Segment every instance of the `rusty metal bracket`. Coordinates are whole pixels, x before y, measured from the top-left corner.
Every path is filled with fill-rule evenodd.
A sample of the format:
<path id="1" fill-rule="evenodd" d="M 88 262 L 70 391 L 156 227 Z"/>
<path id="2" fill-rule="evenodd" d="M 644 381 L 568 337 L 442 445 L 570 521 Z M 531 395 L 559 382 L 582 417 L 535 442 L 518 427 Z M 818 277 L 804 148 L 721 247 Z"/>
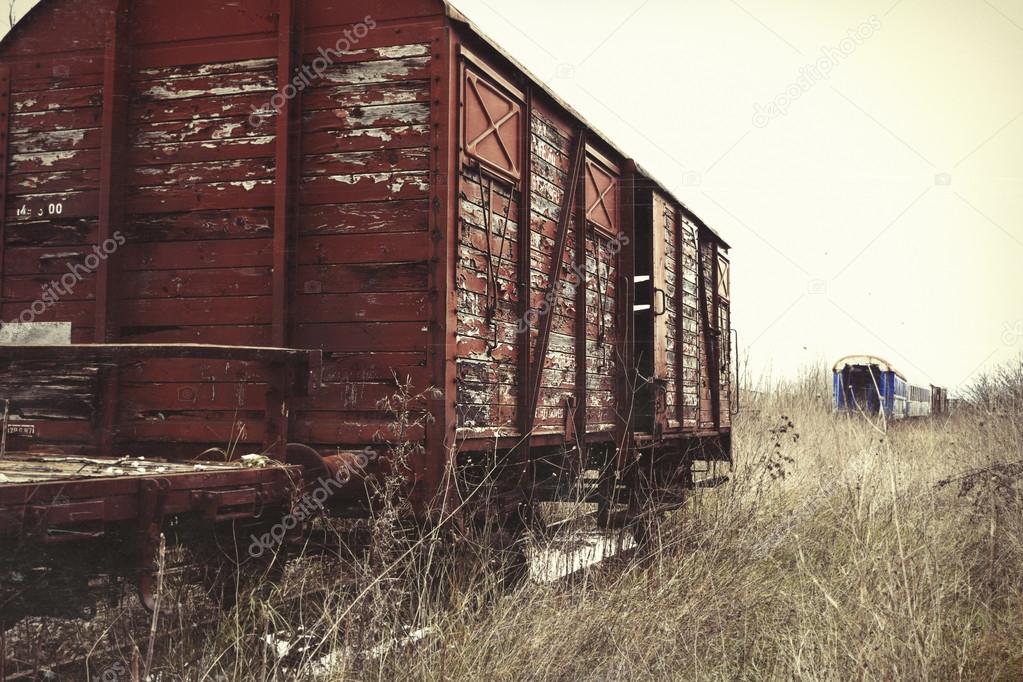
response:
<path id="1" fill-rule="evenodd" d="M 162 479 L 147 479 L 140 483 L 140 499 L 137 534 L 138 586 L 141 601 L 145 607 L 151 611 L 155 610 L 155 595 L 153 591 L 156 580 L 157 562 L 167 494 L 171 483 Z"/>
<path id="2" fill-rule="evenodd" d="M 573 443 L 575 439 L 575 430 L 577 407 L 577 399 L 575 395 L 565 396 L 564 405 L 565 412 L 564 417 L 565 443 Z"/>
<path id="3" fill-rule="evenodd" d="M 201 494 L 203 516 L 206 521 L 214 524 L 246 519 L 258 518 L 262 512 L 263 496 L 260 489 L 250 487 L 231 490 L 207 491 Z"/>
<path id="4" fill-rule="evenodd" d="M 537 342 L 529 390 L 529 402 L 527 408 L 528 419 L 526 433 L 531 433 L 534 425 L 542 380 L 544 363 L 549 347 L 554 318 L 554 309 L 557 298 L 557 287 L 561 280 L 560 274 L 568 239 L 568 230 L 582 176 L 586 156 L 587 132 L 585 128 L 581 128 L 577 134 L 573 150 L 573 160 L 572 167 L 560 209 L 557 237 L 551 263 L 551 270 L 544 300 L 547 307 L 542 316 L 542 326 Z M 577 249 L 585 249 L 585 242 L 577 243 Z"/>
<path id="5" fill-rule="evenodd" d="M 101 499 L 64 504 L 56 504 L 29 507 L 27 512 L 35 526 L 35 534 L 42 544 L 51 545 L 86 539 L 96 539 L 105 535 L 106 501 Z"/>

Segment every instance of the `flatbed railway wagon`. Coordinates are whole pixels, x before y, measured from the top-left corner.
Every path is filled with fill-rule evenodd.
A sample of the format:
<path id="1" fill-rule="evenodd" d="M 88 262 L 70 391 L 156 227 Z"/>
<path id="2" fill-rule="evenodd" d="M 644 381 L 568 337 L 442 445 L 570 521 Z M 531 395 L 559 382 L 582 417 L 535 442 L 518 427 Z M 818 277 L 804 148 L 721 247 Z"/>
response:
<path id="1" fill-rule="evenodd" d="M 4 438 L 0 460 L 0 576 L 51 575 L 71 564 L 107 575 L 113 557 L 144 585 L 150 580 L 155 538 L 170 526 L 212 535 L 238 525 L 263 531 L 325 474 L 354 471 L 326 505 L 336 516 L 365 516 L 372 505 L 370 490 L 384 472 L 404 476 L 410 512 L 423 523 L 464 515 L 476 498 L 506 524 L 535 502 L 581 498 L 599 504 L 602 522 L 638 512 L 639 491 L 666 490 L 676 497 L 697 484 L 703 462 L 730 461 L 734 394 L 728 245 L 673 195 L 445 3 L 435 0 L 242 0 L 42 0 L 0 45 L 0 295 L 7 329 L 48 338 L 45 344 L 0 346 Z M 280 465 L 253 469 L 237 462 L 243 454 L 266 454 Z M 106 558 L 86 566 L 70 559 L 83 550 Z"/>

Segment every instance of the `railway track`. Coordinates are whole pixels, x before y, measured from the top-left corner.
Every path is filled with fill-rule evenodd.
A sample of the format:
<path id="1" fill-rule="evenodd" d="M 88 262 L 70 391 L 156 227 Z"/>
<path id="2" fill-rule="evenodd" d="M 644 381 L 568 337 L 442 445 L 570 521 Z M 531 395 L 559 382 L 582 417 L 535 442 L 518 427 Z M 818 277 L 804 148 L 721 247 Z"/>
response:
<path id="1" fill-rule="evenodd" d="M 637 547 L 629 535 L 618 531 L 603 531 L 579 526 L 588 522 L 595 514 L 582 516 L 549 524 L 535 536 L 526 552 L 529 562 L 528 579 L 536 583 L 569 586 L 584 578 L 593 570 L 622 568 L 635 557 Z M 95 679 L 105 680 L 109 679 L 124 680 L 137 679 L 142 652 L 135 652 L 133 664 L 108 663 L 97 671 L 94 661 L 115 661 L 126 658 L 123 646 L 110 646 L 91 650 L 87 653 L 44 664 L 2 660 L 0 664 L 0 682 L 24 682 L 38 680 L 62 680 Z M 165 651 L 169 643 L 176 641 L 189 630 L 215 630 L 224 616 L 220 614 L 159 631 L 155 646 L 156 651 Z M 362 654 L 378 657 L 390 649 L 416 645 L 428 637 L 428 632 L 410 631 L 406 637 L 378 643 Z M 296 608 L 303 603 L 316 602 L 328 597 L 329 588 L 316 587 L 288 597 L 281 606 L 281 610 Z M 270 636 L 266 644 L 283 658 L 301 644 Z M 181 575 L 188 570 L 188 566 L 175 566 L 167 571 L 166 576 Z M 139 632 L 139 639 L 144 642 L 149 633 Z M 329 652 L 326 657 L 341 655 Z M 11 669 L 11 662 L 20 667 Z"/>

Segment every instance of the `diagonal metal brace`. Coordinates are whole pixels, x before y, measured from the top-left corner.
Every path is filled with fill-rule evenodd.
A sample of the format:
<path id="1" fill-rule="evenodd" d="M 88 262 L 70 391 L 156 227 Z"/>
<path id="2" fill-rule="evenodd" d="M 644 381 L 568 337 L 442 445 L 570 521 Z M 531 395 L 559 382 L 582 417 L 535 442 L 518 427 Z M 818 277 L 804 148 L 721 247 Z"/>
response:
<path id="1" fill-rule="evenodd" d="M 533 365 L 530 369 L 530 383 L 528 396 L 526 428 L 525 437 L 532 432 L 535 422 L 545 358 L 548 352 L 554 317 L 554 308 L 557 297 L 557 288 L 561 280 L 561 269 L 568 240 L 568 229 L 575 205 L 586 156 L 587 132 L 585 128 L 581 128 L 577 134 L 572 153 L 573 161 L 571 171 L 560 208 L 558 226 L 549 279 L 544 299 L 545 305 L 541 312 L 541 328 L 537 341 Z M 576 248 L 585 248 L 585 244 L 579 243 Z"/>

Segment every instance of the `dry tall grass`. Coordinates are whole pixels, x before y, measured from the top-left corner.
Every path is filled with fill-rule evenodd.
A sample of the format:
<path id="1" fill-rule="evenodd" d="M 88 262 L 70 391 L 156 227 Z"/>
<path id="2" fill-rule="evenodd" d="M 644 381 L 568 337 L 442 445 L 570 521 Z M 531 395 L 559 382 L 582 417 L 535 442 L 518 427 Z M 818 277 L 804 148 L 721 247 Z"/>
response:
<path id="1" fill-rule="evenodd" d="M 1023 679 L 1023 466 L 1023 424 L 1018 404 L 1007 410 L 996 400 L 948 417 L 884 427 L 831 414 L 827 375 L 819 371 L 757 400 L 736 423 L 736 466 L 728 486 L 700 492 L 664 525 L 653 560 L 595 572 L 568 584 L 526 584 L 510 592 L 498 589 L 491 571 L 456 557 L 433 540 L 410 551 L 407 543 L 389 543 L 387 560 L 395 569 L 381 571 L 381 556 L 352 557 L 344 566 L 300 564 L 282 590 L 290 594 L 326 582 L 336 587 L 296 604 L 278 596 L 242 606 L 214 631 L 188 631 L 177 637 L 171 653 L 157 654 L 160 679 L 425 679 L 429 680 L 790 679 Z"/>

